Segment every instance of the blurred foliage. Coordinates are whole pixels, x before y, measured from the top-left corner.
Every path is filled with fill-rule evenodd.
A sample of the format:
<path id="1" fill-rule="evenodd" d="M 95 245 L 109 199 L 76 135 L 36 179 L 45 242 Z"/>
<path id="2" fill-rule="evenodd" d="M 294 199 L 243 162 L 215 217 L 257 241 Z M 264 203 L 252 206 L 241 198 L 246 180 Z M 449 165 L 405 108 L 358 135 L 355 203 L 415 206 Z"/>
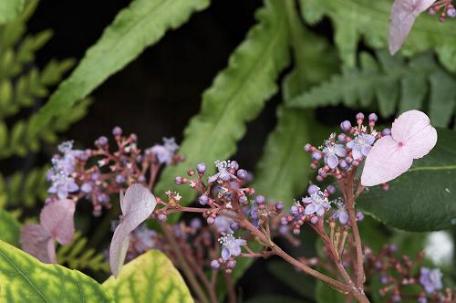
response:
<path id="1" fill-rule="evenodd" d="M 59 85 L 58 89 L 51 95 L 48 102 L 38 113 L 31 122 L 31 129 L 33 134 L 40 132 L 53 120 L 65 113 L 68 108 L 73 108 L 79 99 L 87 97 L 94 89 L 105 81 L 110 76 L 124 67 L 139 55 L 145 48 L 154 44 L 162 38 L 167 30 L 174 29 L 185 23 L 193 12 L 205 9 L 209 4 L 209 0 L 133 0 L 128 7 L 120 11 L 112 23 L 106 27 L 102 35 L 96 43 L 88 49 L 84 57 L 69 77 Z"/>
<path id="2" fill-rule="evenodd" d="M 388 0 L 379 0 L 375 1 L 365 0 L 300 0 L 302 15 L 309 24 L 314 24 L 322 20 L 325 16 L 331 19 L 334 30 L 334 40 L 344 64 L 350 67 L 354 67 L 356 56 L 361 40 L 374 49 L 381 49 L 387 47 L 389 19 L 392 1 Z M 455 35 L 456 23 L 451 21 L 439 24 L 437 17 L 423 14 L 417 20 L 412 31 L 401 52 L 407 56 L 412 56 L 430 49 L 434 49 L 443 65 L 451 71 L 456 71 L 456 58 L 454 54 L 456 50 Z"/>
<path id="3" fill-rule="evenodd" d="M 48 42 L 52 35 L 52 31 L 47 30 L 34 34 L 27 34 L 26 24 L 36 8 L 38 0 L 28 0 L 23 13 L 17 18 L 0 26 L 0 159 L 12 159 L 12 157 L 31 157 L 35 153 L 39 152 L 43 143 L 54 144 L 58 141 L 57 134 L 63 132 L 72 124 L 84 116 L 90 103 L 88 99 L 80 100 L 71 110 L 51 121 L 39 132 L 31 132 L 31 122 L 34 118 L 37 110 L 48 96 L 51 89 L 60 82 L 65 73 L 74 65 L 74 60 L 70 59 L 58 60 L 52 60 L 40 70 L 34 63 L 35 53 Z M 4 207 L 33 207 L 37 201 L 43 201 L 46 196 L 47 184 L 45 178 L 48 167 L 36 168 L 26 168 L 22 170 L 6 174 L 0 174 L 0 205 Z"/>
<path id="4" fill-rule="evenodd" d="M 19 245 L 20 224 L 17 220 L 11 213 L 6 211 L 7 210 L 0 209 L 0 229 L 1 231 L 0 236 L 0 240 L 8 243 L 15 246 Z"/>
<path id="5" fill-rule="evenodd" d="M 456 100 L 456 78 L 437 63 L 432 54 L 428 53 L 415 56 L 407 62 L 400 56 L 392 57 L 384 51 L 377 51 L 376 58 L 364 51 L 360 55 L 360 66 L 355 69 L 345 68 L 342 73 L 333 75 L 329 81 L 320 83 L 289 101 L 288 106 L 302 108 L 313 108 L 319 106 L 337 105 L 342 102 L 346 107 L 359 108 L 368 108 L 374 111 L 378 109 L 382 116 L 388 117 L 395 113 L 413 109 L 429 109 L 430 118 L 435 126 L 448 126 L 453 116 Z"/>
<path id="6" fill-rule="evenodd" d="M 204 159 L 209 165 L 208 174 L 213 172 L 215 168 L 212 164 L 215 160 L 229 158 L 236 150 L 236 144 L 244 135 L 246 131 L 246 123 L 252 120 L 259 114 L 270 97 L 278 91 L 278 86 L 276 82 L 281 72 L 289 63 L 289 56 L 287 44 L 288 30 L 285 6 L 282 0 L 265 0 L 265 6 L 257 11 L 256 16 L 258 22 L 249 32 L 245 40 L 234 50 L 228 61 L 228 66 L 217 75 L 211 87 L 204 92 L 200 113 L 194 116 L 185 130 L 185 137 L 180 148 L 180 152 L 185 155 L 186 161 L 180 165 L 166 168 L 156 189 L 157 193 L 162 194 L 171 187 L 175 187 L 175 176 L 184 175 L 189 167 L 193 167 Z M 176 188 L 184 197 L 184 203 L 190 203 L 195 192 L 190 189 Z"/>
<path id="7" fill-rule="evenodd" d="M 1 1 L 0 2 L 0 24 L 10 21 L 18 16 L 24 8 L 25 0 L 3 0 Z"/>
<path id="8" fill-rule="evenodd" d="M 69 245 L 60 246 L 57 251 L 57 259 L 59 264 L 67 266 L 68 268 L 82 270 L 89 269 L 93 271 L 100 271 L 105 273 L 109 272 L 109 266 L 104 255 L 98 252 L 93 248 L 87 246 L 88 242 L 87 238 L 83 236 L 77 231 L 74 235 L 73 241 Z"/>

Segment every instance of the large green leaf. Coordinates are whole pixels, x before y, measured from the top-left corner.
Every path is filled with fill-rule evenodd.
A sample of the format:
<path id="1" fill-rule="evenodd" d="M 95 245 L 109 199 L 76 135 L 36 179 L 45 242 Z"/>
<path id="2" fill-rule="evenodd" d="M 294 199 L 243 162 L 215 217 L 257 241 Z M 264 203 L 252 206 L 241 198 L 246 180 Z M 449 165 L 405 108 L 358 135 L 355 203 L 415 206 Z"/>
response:
<path id="1" fill-rule="evenodd" d="M 10 21 L 17 17 L 22 11 L 24 7 L 25 1 L 26 0 L 1 0 L 0 3 L 0 24 Z"/>
<path id="2" fill-rule="evenodd" d="M 369 45 L 376 48 L 386 48 L 388 39 L 388 29 L 392 0 L 378 0 L 374 1 L 368 0 L 301 0 L 301 5 L 303 16 L 308 22 L 313 23 L 320 21 L 323 16 L 330 16 L 335 29 L 335 42 L 341 54 L 343 61 L 350 66 L 354 66 L 358 43 L 361 38 Z M 438 17 L 424 14 L 418 17 L 410 35 L 401 51 L 405 55 L 410 56 L 429 49 L 435 49 L 442 63 L 452 71 L 456 71 L 456 37 L 454 33 L 456 29 L 456 23 L 451 21 L 442 23 L 438 21 Z"/>
<path id="3" fill-rule="evenodd" d="M 0 209 L 0 240 L 4 241 L 11 244 L 18 247 L 19 241 L 20 229 L 20 225 L 18 221 L 9 213 L 5 210 L 4 209 Z"/>
<path id="4" fill-rule="evenodd" d="M 411 169 L 391 182 L 389 191 L 384 191 L 378 186 L 361 195 L 357 205 L 371 215 L 389 225 L 402 229 L 412 231 L 429 231 L 449 228 L 456 226 L 456 132 L 439 128 L 437 146 L 427 155 L 419 160 L 415 160 Z"/>
<path id="5" fill-rule="evenodd" d="M 101 303 L 110 301 L 101 287 L 96 281 L 78 271 L 68 269 L 59 265 L 43 264 L 33 257 L 18 249 L 4 242 L 0 241 L 0 279 L 1 283 L 0 294 L 0 302 L 16 303 L 25 302 L 94 302 Z"/>
<path id="6" fill-rule="evenodd" d="M 176 28 L 187 20 L 193 11 L 205 9 L 209 5 L 209 0 L 135 0 L 118 14 L 112 24 L 106 28 L 100 39 L 89 49 L 80 63 L 70 76 L 58 88 L 47 103 L 38 113 L 30 127 L 30 131 L 37 132 L 44 127 L 53 118 L 70 110 L 76 101 L 85 97 L 110 76 L 121 69 L 135 58 L 147 47 L 161 39 L 167 30 Z"/>
<path id="7" fill-rule="evenodd" d="M 103 287 L 111 296 L 115 302 L 130 303 L 171 303 L 178 302 L 180 303 L 193 302 L 191 295 L 182 278 L 169 259 L 162 253 L 158 251 L 149 251 L 124 266 L 117 278 L 111 277 L 103 283 Z"/>
<path id="8" fill-rule="evenodd" d="M 287 46 L 287 23 L 283 0 L 267 0 L 264 7 L 259 10 L 257 16 L 259 23 L 250 30 L 245 40 L 234 52 L 230 57 L 228 67 L 217 75 L 212 85 L 203 95 L 201 111 L 191 121 L 185 132 L 185 138 L 179 152 L 186 157 L 186 162 L 174 167 L 169 167 L 165 170 L 157 187 L 157 192 L 161 193 L 173 186 L 175 176 L 184 175 L 189 167 L 194 167 L 199 161 L 205 161 L 210 168 L 209 173 L 213 172 L 213 162 L 218 159 L 222 160 L 232 155 L 236 150 L 236 142 L 242 138 L 246 130 L 245 124 L 257 116 L 267 101 L 277 90 L 276 80 L 283 69 L 288 63 L 289 57 Z M 185 190 L 182 186 L 177 188 L 187 200 L 193 196 L 191 191 Z"/>

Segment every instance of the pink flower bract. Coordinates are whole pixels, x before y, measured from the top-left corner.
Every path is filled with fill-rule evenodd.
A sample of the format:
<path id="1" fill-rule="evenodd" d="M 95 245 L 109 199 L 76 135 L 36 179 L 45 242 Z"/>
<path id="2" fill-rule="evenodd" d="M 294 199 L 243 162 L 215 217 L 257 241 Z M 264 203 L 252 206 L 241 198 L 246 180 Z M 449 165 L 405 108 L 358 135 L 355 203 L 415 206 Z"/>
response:
<path id="1" fill-rule="evenodd" d="M 62 199 L 49 202 L 45 205 L 40 214 L 40 224 L 26 224 L 21 230 L 21 245 L 23 250 L 36 257 L 43 262 L 48 263 L 56 263 L 55 248 L 55 240 L 61 244 L 67 244 L 71 242 L 74 232 L 74 222 L 75 202 L 68 199 Z"/>
<path id="2" fill-rule="evenodd" d="M 427 10 L 436 0 L 395 0 L 392 6 L 390 21 L 389 38 L 389 50 L 391 54 L 395 53 L 400 49 L 410 32 L 412 28 L 415 21 L 419 14 Z"/>
<path id="3" fill-rule="evenodd" d="M 408 170 L 411 166 L 414 159 L 418 159 L 429 153 L 435 145 L 437 141 L 437 131 L 430 123 L 429 117 L 423 112 L 416 110 L 410 110 L 402 114 L 394 121 L 391 131 L 391 136 L 385 136 L 378 140 L 374 145 L 367 156 L 361 178 L 361 184 L 364 186 L 372 186 L 388 182 L 396 178 Z"/>
<path id="4" fill-rule="evenodd" d="M 149 217 L 153 211 L 157 203 L 155 198 L 147 188 L 140 184 L 132 184 L 127 190 L 124 197 L 121 200 L 120 204 L 122 212 L 120 223 L 115 230 L 110 246 L 109 255 L 110 268 L 114 276 L 117 276 L 124 262 L 129 245 L 130 233 Z"/>

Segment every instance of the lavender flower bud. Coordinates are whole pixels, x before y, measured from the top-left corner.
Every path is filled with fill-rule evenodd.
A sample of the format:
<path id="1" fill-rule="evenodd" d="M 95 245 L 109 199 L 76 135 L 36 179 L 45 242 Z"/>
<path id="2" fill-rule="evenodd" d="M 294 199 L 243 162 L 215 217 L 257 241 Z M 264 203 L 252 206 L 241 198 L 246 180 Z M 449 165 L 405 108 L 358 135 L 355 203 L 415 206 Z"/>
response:
<path id="1" fill-rule="evenodd" d="M 356 114 L 356 117 L 357 121 L 361 121 L 364 120 L 364 114 L 360 112 L 361 113 Z"/>
<path id="2" fill-rule="evenodd" d="M 85 193 L 90 193 L 92 190 L 92 185 L 88 182 L 84 182 L 86 183 L 83 183 L 81 187 L 81 191 Z"/>
<path id="3" fill-rule="evenodd" d="M 99 137 L 95 142 L 95 145 L 98 147 L 103 147 L 107 145 L 108 143 L 108 139 L 104 136 Z"/>
<path id="4" fill-rule="evenodd" d="M 368 117 L 369 121 L 370 122 L 375 122 L 378 120 L 378 116 L 374 113 L 371 113 L 371 115 L 370 113 Z"/>
<path id="5" fill-rule="evenodd" d="M 451 17 L 452 18 L 456 17 L 456 9 L 453 7 L 449 7 L 446 12 L 447 16 Z"/>
<path id="6" fill-rule="evenodd" d="M 121 136 L 123 131 L 122 130 L 120 127 L 117 126 L 113 128 L 112 134 L 117 137 L 117 136 Z"/>
<path id="7" fill-rule="evenodd" d="M 336 188 L 332 185 L 328 185 L 326 188 L 326 189 L 330 194 L 334 194 L 336 192 Z"/>
<path id="8" fill-rule="evenodd" d="M 391 135 L 391 130 L 388 128 L 384 128 L 386 129 L 383 129 L 381 133 L 383 137 L 384 136 L 388 136 Z"/>
<path id="9" fill-rule="evenodd" d="M 211 268 L 215 270 L 216 270 L 220 268 L 220 263 L 216 260 L 212 260 L 210 263 Z"/>
<path id="10" fill-rule="evenodd" d="M 201 195 L 198 200 L 200 204 L 204 206 L 205 205 L 207 205 L 208 201 L 208 197 L 205 195 Z"/>
<path id="11" fill-rule="evenodd" d="M 239 168 L 239 165 L 237 161 L 230 161 L 230 168 L 236 170 L 240 169 Z"/>
<path id="12" fill-rule="evenodd" d="M 255 200 L 257 204 L 264 204 L 265 202 L 265 197 L 261 195 L 257 195 L 259 196 L 256 196 Z"/>
<path id="13" fill-rule="evenodd" d="M 347 132 L 351 130 L 352 126 L 350 121 L 348 120 L 344 120 L 346 121 L 341 122 L 340 127 L 342 131 Z"/>
<path id="14" fill-rule="evenodd" d="M 313 152 L 312 155 L 312 159 L 315 160 L 320 160 L 321 158 L 322 157 L 320 152 Z"/>
<path id="15" fill-rule="evenodd" d="M 247 171 L 243 169 L 239 169 L 236 174 L 237 174 L 237 176 L 241 179 L 245 180 L 248 176 L 248 172 Z"/>
<path id="16" fill-rule="evenodd" d="M 206 167 L 205 163 L 201 163 L 197 164 L 196 168 L 199 174 L 204 174 L 206 170 Z"/>
<path id="17" fill-rule="evenodd" d="M 317 186 L 313 184 L 311 184 L 310 186 L 309 184 L 308 191 L 307 189 L 309 195 L 312 195 L 318 192 L 319 190 L 320 192 L 320 188 Z"/>
<path id="18" fill-rule="evenodd" d="M 175 182 L 178 186 L 179 185 L 183 184 L 183 178 L 180 176 L 176 176 L 175 178 Z"/>
<path id="19" fill-rule="evenodd" d="M 121 184 L 125 182 L 125 177 L 122 175 L 117 175 L 115 179 L 116 183 Z"/>

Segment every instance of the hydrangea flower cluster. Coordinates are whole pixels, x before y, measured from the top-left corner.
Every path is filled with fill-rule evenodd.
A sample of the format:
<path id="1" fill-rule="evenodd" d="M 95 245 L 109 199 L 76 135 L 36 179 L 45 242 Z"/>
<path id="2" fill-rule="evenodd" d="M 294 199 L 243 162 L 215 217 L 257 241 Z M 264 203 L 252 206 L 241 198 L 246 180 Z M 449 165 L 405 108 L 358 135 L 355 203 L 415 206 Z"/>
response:
<path id="1" fill-rule="evenodd" d="M 183 159 L 176 153 L 178 146 L 174 140 L 165 138 L 162 145 L 158 144 L 143 151 L 137 147 L 137 138 L 135 134 L 123 136 L 121 127 L 114 127 L 113 132 L 115 149 L 111 150 L 108 138 L 103 136 L 95 141 L 94 148 L 83 150 L 73 149 L 73 143 L 69 141 L 61 144 L 58 149 L 59 153 L 52 158 L 52 167 L 47 176 L 51 184 L 49 190 L 50 195 L 48 201 L 68 198 L 77 201 L 81 199 L 86 199 L 92 202 L 94 215 L 100 215 L 103 208 L 111 208 L 110 200 L 113 194 L 117 195 L 124 190 L 131 184 L 137 182 L 142 183 L 151 188 L 162 165 L 175 164 Z"/>
<path id="2" fill-rule="evenodd" d="M 156 232 L 144 226 L 129 230 L 128 259 L 133 258 L 149 249 L 154 248 L 164 251 L 182 272 L 198 299 L 207 302 L 217 302 L 216 288 L 218 273 L 222 271 L 233 303 L 235 291 L 231 279 L 231 273 L 240 257 L 252 258 L 277 256 L 300 270 L 363 303 L 370 302 L 364 291 L 365 271 L 373 268 L 384 274 L 381 281 L 386 287 L 383 295 L 390 295 L 390 302 L 400 302 L 403 294 L 400 289 L 405 285 L 416 284 L 423 289 L 416 299 L 420 302 L 453 302 L 454 296 L 452 292 L 439 293 L 442 288 L 441 277 L 438 271 L 422 267 L 419 276 L 411 270 L 409 259 L 401 259 L 395 263 L 390 257 L 386 262 L 383 258 L 392 256 L 392 248 L 376 256 L 362 245 L 358 224 L 363 218 L 363 214 L 356 209 L 356 199 L 369 184 L 363 184 L 364 170 L 360 181 L 355 171 L 366 158 L 366 166 L 378 152 L 378 146 L 387 139 L 403 146 L 414 142 L 405 142 L 397 136 L 406 134 L 394 131 L 405 123 L 428 123 L 426 114 L 416 111 L 409 111 L 399 117 L 393 125 L 392 132 L 387 128 L 380 132 L 375 129 L 377 115 L 369 114 L 366 126 L 363 113 L 357 114 L 355 127 L 348 120 L 341 123 L 341 133 L 331 135 L 320 148 L 307 144 L 304 149 L 312 155 L 311 166 L 318 171 L 317 181 L 322 181 L 332 175 L 336 183 L 320 187 L 314 183 L 308 186 L 307 195 L 297 200 L 287 212 L 282 202 L 269 201 L 248 185 L 252 178 L 251 174 L 240 167 L 236 161 L 215 161 L 215 172 L 203 162 L 188 170 L 186 176 L 176 176 L 176 184 L 192 188 L 196 194 L 195 205 L 187 206 L 179 192 L 168 191 L 165 198 L 154 197 L 149 212 L 136 223 L 135 228 L 147 218 L 155 218 L 162 229 Z M 65 143 L 59 148 L 60 154 L 55 157 L 49 176 L 51 183 L 51 201 L 59 200 L 63 197 L 76 201 L 83 198 L 91 199 L 96 215 L 103 209 L 111 207 L 110 198 L 139 183 L 150 193 L 161 166 L 171 164 L 183 159 L 176 154 L 178 146 L 172 139 L 165 139 L 163 145 L 156 145 L 142 152 L 137 146 L 136 135 L 122 136 L 121 128 L 114 128 L 113 133 L 116 145 L 115 151 L 111 151 L 107 137 L 100 137 L 95 143 L 95 148 L 82 151 L 74 150 L 71 143 Z M 304 223 L 310 226 L 322 240 L 325 258 L 297 258 L 290 255 L 274 242 L 274 237 L 280 235 L 296 245 L 300 242 L 293 234 L 299 234 Z M 175 213 L 187 213 L 198 214 L 201 218 L 194 218 L 186 223 L 168 224 L 168 217 Z M 324 264 L 331 274 L 324 273 L 312 268 L 317 264 Z M 390 282 L 394 275 L 387 274 L 393 269 L 405 278 Z M 128 210 L 135 210 L 133 205 L 144 205 L 130 197 Z M 376 183 L 381 184 L 399 176 L 402 171 Z M 424 155 L 433 147 L 429 139 Z M 416 155 L 408 156 L 411 164 Z M 121 221 L 116 230 L 127 223 Z M 383 170 L 391 169 L 384 165 Z M 259 245 L 252 246 L 252 241 Z"/>
<path id="3" fill-rule="evenodd" d="M 374 253 L 371 249 L 365 248 L 366 270 L 371 279 L 378 279 L 381 286 L 379 293 L 382 297 L 389 298 L 389 302 L 401 302 L 405 299 L 420 303 L 448 303 L 455 302 L 456 298 L 456 294 L 450 289 L 443 289 L 442 274 L 440 270 L 436 268 L 432 269 L 427 267 L 422 266 L 424 254 L 420 252 L 417 257 L 413 259 L 407 256 L 402 256 L 398 255 L 398 249 L 396 245 L 385 245 L 378 253 Z M 410 291 L 412 285 L 417 291 L 411 293 Z"/>
<path id="4" fill-rule="evenodd" d="M 352 169 L 357 167 L 366 157 L 376 140 L 382 136 L 389 134 L 389 128 L 379 132 L 375 129 L 375 125 L 378 118 L 376 114 L 372 113 L 368 116 L 368 125 L 364 125 L 365 115 L 359 112 L 356 116 L 357 125 L 352 126 L 351 122 L 347 120 L 343 121 L 340 125 L 342 132 L 338 134 L 334 133 L 325 141 L 323 146 L 317 147 L 307 143 L 304 150 L 311 154 L 312 160 L 311 167 L 318 170 L 317 180 L 322 181 L 328 176 L 333 176 L 339 179 L 344 178 Z"/>
<path id="5" fill-rule="evenodd" d="M 265 197 L 256 194 L 254 189 L 245 185 L 252 179 L 250 172 L 240 168 L 236 161 L 215 161 L 216 172 L 208 176 L 206 164 L 202 163 L 198 164 L 195 169 L 188 170 L 187 177 L 180 176 L 175 178 L 178 185 L 188 185 L 197 192 L 198 196 L 197 200 L 199 207 L 195 208 L 183 207 L 179 205 L 180 196 L 176 193 L 168 192 L 168 201 L 158 201 L 164 206 L 155 211 L 156 218 L 164 222 L 169 214 L 177 211 L 200 212 L 208 225 L 214 228 L 210 229 L 216 232 L 215 237 L 219 241 L 218 256 L 211 261 L 211 268 L 216 269 L 223 269 L 230 273 L 236 264 L 236 258 L 241 256 L 243 248 L 249 253 L 247 242 L 244 236 L 251 237 L 248 232 L 239 234 L 241 218 L 248 219 L 254 228 L 261 228 L 264 223 L 274 221 L 276 227 L 283 209 L 283 202 L 267 203 Z"/>

